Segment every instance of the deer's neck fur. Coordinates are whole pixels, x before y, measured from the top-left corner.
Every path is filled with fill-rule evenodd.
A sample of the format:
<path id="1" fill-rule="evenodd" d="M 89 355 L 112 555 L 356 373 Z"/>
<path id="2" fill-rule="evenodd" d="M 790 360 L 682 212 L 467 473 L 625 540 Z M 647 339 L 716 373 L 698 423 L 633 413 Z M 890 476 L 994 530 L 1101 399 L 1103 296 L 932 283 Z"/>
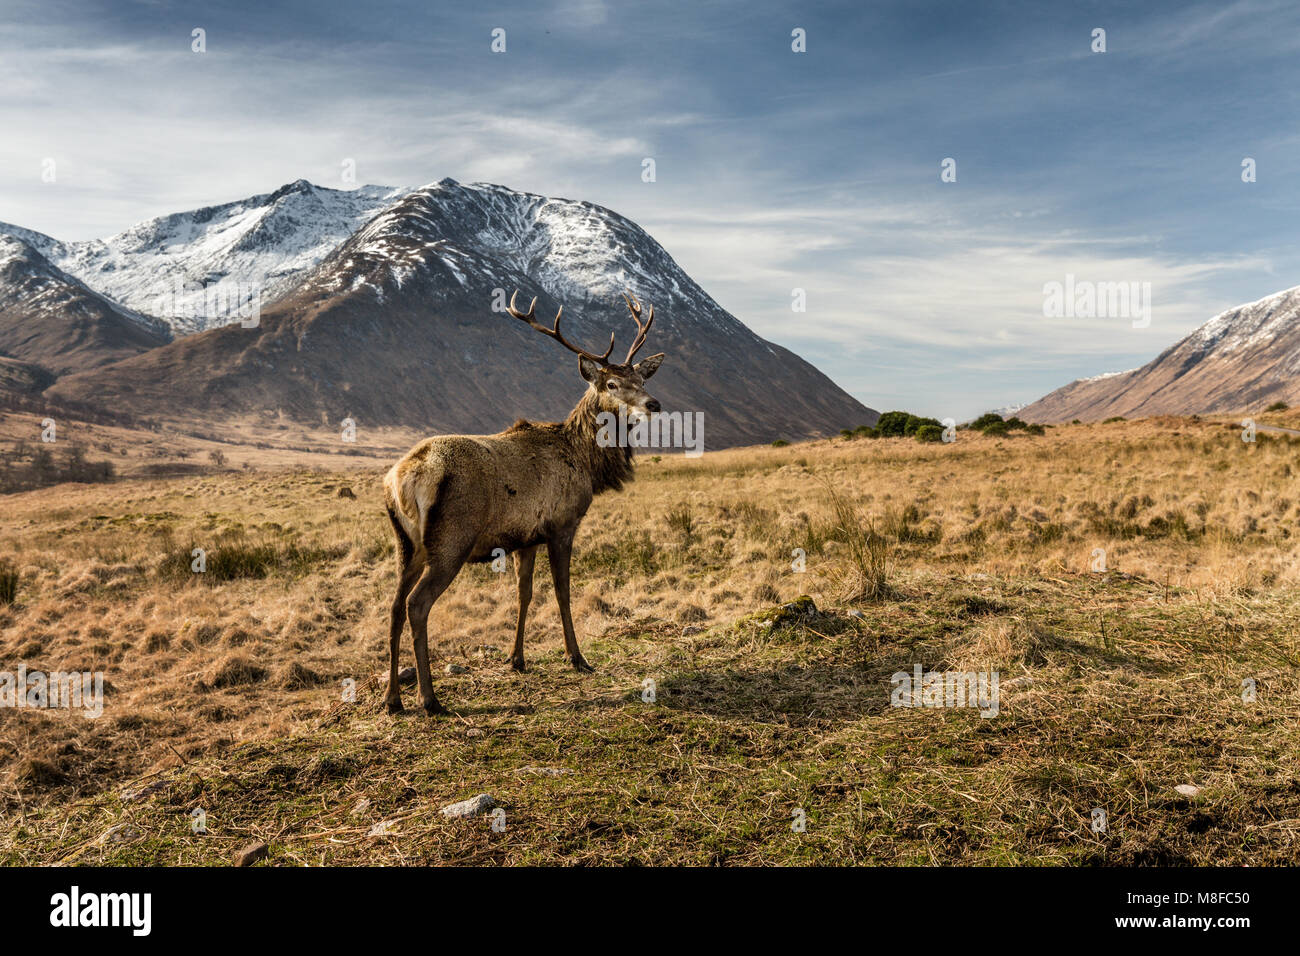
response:
<path id="1" fill-rule="evenodd" d="M 600 426 L 596 417 L 603 411 L 597 393 L 590 387 L 561 426 L 561 430 L 581 466 L 591 474 L 593 495 L 609 490 L 619 490 L 625 482 L 632 480 L 634 476 L 632 448 L 615 445 L 602 446 L 598 441 Z"/>

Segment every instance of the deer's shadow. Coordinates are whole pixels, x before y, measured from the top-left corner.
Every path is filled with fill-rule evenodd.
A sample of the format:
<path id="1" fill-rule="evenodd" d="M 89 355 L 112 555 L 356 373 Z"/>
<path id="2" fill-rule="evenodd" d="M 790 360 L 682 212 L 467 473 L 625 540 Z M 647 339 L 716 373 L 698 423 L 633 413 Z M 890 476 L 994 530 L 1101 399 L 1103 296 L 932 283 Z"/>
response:
<path id="1" fill-rule="evenodd" d="M 879 669 L 832 663 L 813 663 L 804 666 L 790 665 L 754 670 L 731 668 L 720 670 L 702 670 L 670 674 L 655 683 L 656 704 L 673 711 L 705 714 L 717 717 L 779 723 L 796 726 L 829 721 L 848 721 L 883 712 L 889 708 L 888 672 L 882 674 Z"/>
<path id="2" fill-rule="evenodd" d="M 492 704 L 469 700 L 451 709 L 464 717 L 537 713 L 541 711 L 583 711 L 654 706 L 671 712 L 704 714 L 720 718 L 770 722 L 794 726 L 831 721 L 850 721 L 889 709 L 889 674 L 894 669 L 819 662 L 803 666 L 791 665 L 750 670 L 736 668 L 648 674 L 639 686 L 589 693 L 567 700 L 536 703 Z"/>

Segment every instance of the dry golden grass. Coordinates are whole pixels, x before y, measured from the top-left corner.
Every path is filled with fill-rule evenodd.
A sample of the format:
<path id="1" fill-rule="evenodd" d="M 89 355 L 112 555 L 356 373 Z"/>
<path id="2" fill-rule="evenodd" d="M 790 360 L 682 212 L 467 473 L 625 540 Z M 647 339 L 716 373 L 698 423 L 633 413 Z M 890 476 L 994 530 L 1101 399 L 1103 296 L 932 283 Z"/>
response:
<path id="1" fill-rule="evenodd" d="M 962 432 L 953 446 L 861 438 L 640 460 L 635 484 L 594 504 L 575 549 L 575 620 L 596 676 L 579 678 L 560 667 L 561 636 L 545 569 L 540 569 L 524 675 L 508 673 L 503 656 L 513 629 L 513 582 L 484 565 L 467 569 L 435 607 L 430 625 L 441 698 L 458 716 L 438 721 L 377 715 L 394 560 L 379 489 L 380 459 L 343 461 L 355 472 L 269 471 L 286 461 L 261 458 L 254 471 L 45 489 L 1 499 L 0 556 L 19 568 L 18 602 L 0 609 L 0 651 L 8 669 L 103 670 L 111 687 L 103 717 L 0 709 L 0 853 L 14 861 L 219 862 L 246 835 L 274 838 L 272 859 L 306 862 L 1281 862 L 1293 856 L 1300 815 L 1293 712 L 1299 655 L 1296 440 L 1267 434 L 1247 445 L 1231 423 L 1170 418 L 1050 429 L 1044 437 L 987 438 Z M 914 666 L 1001 672 L 1002 713 L 988 721 L 969 711 L 889 708 L 889 674 Z M 509 831 L 440 820 L 435 807 L 485 789 L 509 802 Z M 806 593 L 820 609 L 811 618 L 764 611 Z M 215 823 L 210 838 L 189 834 L 187 813 L 200 805 Z M 161 780 L 159 799 L 123 800 L 121 789 Z M 136 835 L 99 847 L 96 837 L 119 822 Z M 1092 834 L 1088 813 L 1106 806 L 1111 833 Z M 187 571 L 192 547 L 209 551 L 205 576 Z M 808 833 L 789 831 L 792 807 L 808 811 Z M 1205 788 L 1198 804 L 1172 792 L 1180 782 Z M 360 686 L 357 704 L 339 703 L 346 679 Z M 1244 678 L 1257 681 L 1258 701 L 1242 703 Z M 641 702 L 646 678 L 657 681 L 658 703 Z M 391 835 L 367 836 L 381 819 L 397 820 Z M 468 671 L 444 677 L 448 659 Z"/>

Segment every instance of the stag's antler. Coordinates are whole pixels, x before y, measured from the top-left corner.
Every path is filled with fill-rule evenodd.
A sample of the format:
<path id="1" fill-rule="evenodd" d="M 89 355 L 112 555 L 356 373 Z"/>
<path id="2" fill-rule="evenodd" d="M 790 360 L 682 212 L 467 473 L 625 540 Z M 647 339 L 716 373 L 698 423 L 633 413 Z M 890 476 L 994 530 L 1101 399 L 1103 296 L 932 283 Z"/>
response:
<path id="1" fill-rule="evenodd" d="M 630 364 L 637 351 L 643 346 L 646 340 L 646 334 L 654 321 L 654 305 L 650 305 L 648 317 L 643 326 L 640 320 L 641 312 L 640 302 L 628 291 L 624 296 L 626 302 L 638 327 L 638 333 L 623 363 L 625 365 Z"/>
<path id="2" fill-rule="evenodd" d="M 507 311 L 514 317 L 526 322 L 534 329 L 556 340 L 567 349 L 584 357 L 604 364 L 608 364 L 607 360 L 612 351 L 614 344 L 614 334 L 611 333 L 610 345 L 602 355 L 596 355 L 570 343 L 560 334 L 559 327 L 563 306 L 558 311 L 552 327 L 548 328 L 535 321 L 534 309 L 537 299 L 533 298 L 527 313 L 523 313 L 517 310 L 515 306 L 516 290 L 512 297 Z"/>

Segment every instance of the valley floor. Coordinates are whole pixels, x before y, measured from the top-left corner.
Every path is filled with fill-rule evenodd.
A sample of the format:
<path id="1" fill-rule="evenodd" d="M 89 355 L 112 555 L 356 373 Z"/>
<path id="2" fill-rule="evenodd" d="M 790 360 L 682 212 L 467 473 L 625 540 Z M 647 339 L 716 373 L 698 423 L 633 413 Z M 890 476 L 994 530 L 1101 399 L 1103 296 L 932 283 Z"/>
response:
<path id="1" fill-rule="evenodd" d="M 1300 830 L 1300 740 L 1294 710 L 1300 655 L 1297 440 L 1272 432 L 1246 444 L 1232 423 L 1172 419 L 1052 428 L 1043 436 L 992 438 L 961 432 L 955 445 L 864 438 L 643 460 L 628 491 L 598 499 L 575 548 L 575 622 L 594 676 L 567 670 L 546 570 L 540 567 L 524 675 L 507 670 L 514 585 L 487 565 L 467 569 L 434 609 L 430 628 L 444 718 L 400 714 L 380 714 L 394 558 L 379 494 L 380 464 L 351 471 L 256 471 L 49 488 L 1 498 L 0 555 L 20 569 L 16 602 L 0 609 L 2 669 L 103 670 L 109 687 L 101 718 L 54 710 L 0 709 L 0 859 L 7 863 L 226 864 L 246 842 L 265 840 L 271 864 L 549 863 L 1282 864 L 1294 861 Z M 998 709 L 891 707 L 891 674 L 923 670 L 999 674 Z M 450 821 L 438 809 L 483 792 L 505 813 Z M 207 572 L 190 571 L 194 547 L 205 549 Z M 203 811 L 207 834 L 192 832 L 193 811 Z"/>

